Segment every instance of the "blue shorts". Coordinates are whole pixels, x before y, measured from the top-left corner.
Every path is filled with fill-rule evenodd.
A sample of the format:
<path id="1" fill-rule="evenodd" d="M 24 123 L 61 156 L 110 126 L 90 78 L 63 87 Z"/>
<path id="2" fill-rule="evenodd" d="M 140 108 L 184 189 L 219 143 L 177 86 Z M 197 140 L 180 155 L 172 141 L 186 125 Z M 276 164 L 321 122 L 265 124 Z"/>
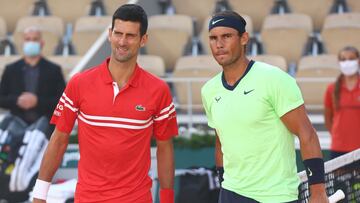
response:
<path id="1" fill-rule="evenodd" d="M 236 193 L 223 188 L 222 189 L 221 187 L 220 192 L 218 203 L 259 203 L 259 202 L 253 199 L 246 197 L 243 196 Z M 296 203 L 298 202 L 296 199 L 295 201 L 287 202 L 290 203 Z"/>

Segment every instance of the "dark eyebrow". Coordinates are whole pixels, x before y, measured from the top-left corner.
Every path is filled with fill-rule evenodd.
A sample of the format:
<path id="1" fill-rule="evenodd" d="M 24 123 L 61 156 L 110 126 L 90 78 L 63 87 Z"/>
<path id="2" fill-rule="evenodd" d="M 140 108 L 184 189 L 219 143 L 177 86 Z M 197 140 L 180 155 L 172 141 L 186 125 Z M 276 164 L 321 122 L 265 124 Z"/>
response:
<path id="1" fill-rule="evenodd" d="M 127 33 L 127 35 L 132 36 L 137 36 L 137 34 L 133 33 Z"/>
<path id="2" fill-rule="evenodd" d="M 232 33 L 225 33 L 220 36 L 230 36 L 235 34 Z"/>
<path id="3" fill-rule="evenodd" d="M 123 33 L 121 31 L 113 30 L 114 33 Z"/>
<path id="4" fill-rule="evenodd" d="M 113 28 L 113 32 L 116 34 L 124 34 L 128 36 L 136 36 L 139 34 L 135 33 L 123 33 L 122 31 L 118 31 L 114 29 Z"/>

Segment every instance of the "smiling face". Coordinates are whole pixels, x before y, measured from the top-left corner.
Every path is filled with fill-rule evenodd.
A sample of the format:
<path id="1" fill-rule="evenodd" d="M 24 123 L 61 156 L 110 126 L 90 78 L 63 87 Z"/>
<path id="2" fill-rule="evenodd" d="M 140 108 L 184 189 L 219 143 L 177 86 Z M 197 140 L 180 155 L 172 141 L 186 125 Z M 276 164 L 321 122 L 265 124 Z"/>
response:
<path id="1" fill-rule="evenodd" d="M 110 56 L 117 61 L 122 63 L 127 62 L 131 60 L 136 60 L 139 50 L 143 46 L 144 46 L 147 40 L 147 33 L 141 36 L 140 31 L 140 22 L 124 21 L 117 18 L 114 22 L 114 27 L 109 29 L 109 34 L 108 38 L 111 45 L 112 52 Z"/>
<path id="2" fill-rule="evenodd" d="M 209 35 L 209 41 L 211 50 L 214 57 L 219 64 L 224 67 L 229 66 L 237 62 L 240 58 L 245 56 L 245 46 L 249 39 L 248 33 L 246 31 L 240 36 L 238 31 L 232 28 L 228 27 L 223 27 L 219 26 L 214 28 L 210 30 Z"/>

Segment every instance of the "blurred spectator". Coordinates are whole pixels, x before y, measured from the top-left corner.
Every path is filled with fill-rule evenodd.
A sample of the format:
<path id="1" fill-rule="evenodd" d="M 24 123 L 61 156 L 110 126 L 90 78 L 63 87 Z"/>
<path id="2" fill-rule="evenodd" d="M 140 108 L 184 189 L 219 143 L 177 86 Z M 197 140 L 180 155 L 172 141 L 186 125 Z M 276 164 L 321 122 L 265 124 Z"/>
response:
<path id="1" fill-rule="evenodd" d="M 345 47 L 340 51 L 338 56 L 341 73 L 338 77 L 335 83 L 329 85 L 326 92 L 324 101 L 325 109 L 324 115 L 325 117 L 325 124 L 331 135 L 332 142 L 331 143 L 331 159 L 354 150 L 360 148 L 360 138 L 359 134 L 360 130 L 360 91 L 359 68 L 360 61 L 359 52 L 355 47 Z"/>
<path id="2" fill-rule="evenodd" d="M 12 114 L 21 118 L 27 123 L 30 124 L 34 122 L 39 118 L 44 115 L 50 118 L 53 112 L 65 86 L 65 82 L 61 70 L 59 66 L 47 60 L 41 55 L 41 51 L 44 45 L 41 32 L 37 27 L 29 27 L 24 30 L 23 54 L 24 53 L 23 58 L 6 66 L 5 70 L 2 76 L 0 84 L 0 107 L 10 110 Z"/>

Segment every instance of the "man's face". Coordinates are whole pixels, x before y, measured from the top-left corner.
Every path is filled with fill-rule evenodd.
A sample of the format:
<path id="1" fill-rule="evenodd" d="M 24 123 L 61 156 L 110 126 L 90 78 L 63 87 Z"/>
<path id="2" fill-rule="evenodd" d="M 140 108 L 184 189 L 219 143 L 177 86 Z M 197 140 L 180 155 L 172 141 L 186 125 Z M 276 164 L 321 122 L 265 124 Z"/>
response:
<path id="1" fill-rule="evenodd" d="M 43 41 L 41 38 L 41 33 L 38 31 L 28 31 L 26 32 L 25 32 L 23 37 L 24 41 L 23 44 L 23 48 L 24 56 L 29 57 L 36 57 L 40 55 L 41 54 L 41 50 L 43 46 Z"/>
<path id="2" fill-rule="evenodd" d="M 141 37 L 140 32 L 140 23 L 138 22 L 124 21 L 119 19 L 115 19 L 113 30 L 109 29 L 109 34 L 108 39 L 111 44 L 112 52 L 112 57 L 119 62 L 126 62 L 133 58 L 137 56 L 139 50 L 145 43 L 147 39 L 147 34 Z"/>
<path id="3" fill-rule="evenodd" d="M 41 37 L 41 36 L 40 32 L 34 31 L 29 31 L 31 32 L 24 33 L 24 42 L 29 42 L 29 41 L 33 42 L 37 42 L 41 43 L 42 42 Z"/>
<path id="4" fill-rule="evenodd" d="M 224 67 L 235 63 L 238 59 L 244 55 L 244 46 L 248 40 L 248 34 L 244 33 L 240 37 L 238 31 L 232 28 L 219 26 L 214 28 L 210 30 L 209 37 L 209 41 L 211 50 L 214 57 L 219 64 Z"/>

